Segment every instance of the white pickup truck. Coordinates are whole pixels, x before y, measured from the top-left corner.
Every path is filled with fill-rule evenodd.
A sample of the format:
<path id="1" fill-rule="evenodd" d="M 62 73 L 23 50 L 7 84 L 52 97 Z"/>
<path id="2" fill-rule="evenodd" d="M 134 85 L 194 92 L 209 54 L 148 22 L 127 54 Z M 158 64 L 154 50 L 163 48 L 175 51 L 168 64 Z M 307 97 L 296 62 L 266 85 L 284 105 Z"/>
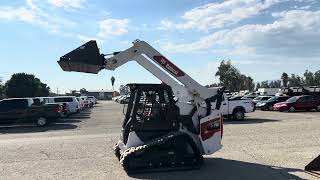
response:
<path id="1" fill-rule="evenodd" d="M 231 117 L 235 120 L 240 121 L 244 119 L 245 115 L 245 113 L 249 113 L 254 111 L 254 104 L 252 100 L 253 99 L 242 99 L 232 98 L 228 99 L 226 95 L 224 94 L 220 109 L 222 113 L 225 117 Z"/>

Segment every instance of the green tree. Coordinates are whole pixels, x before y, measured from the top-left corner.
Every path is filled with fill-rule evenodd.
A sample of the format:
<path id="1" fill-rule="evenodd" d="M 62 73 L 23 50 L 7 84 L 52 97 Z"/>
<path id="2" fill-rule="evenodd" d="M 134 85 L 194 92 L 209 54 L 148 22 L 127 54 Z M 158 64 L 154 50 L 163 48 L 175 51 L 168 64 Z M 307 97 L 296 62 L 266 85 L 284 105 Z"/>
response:
<path id="1" fill-rule="evenodd" d="M 320 70 L 319 70 L 315 72 L 314 75 L 314 82 L 316 86 L 320 86 Z"/>
<path id="2" fill-rule="evenodd" d="M 240 81 L 240 85 L 239 90 L 248 90 L 248 81 L 246 76 L 242 74 L 239 75 Z"/>
<path id="3" fill-rule="evenodd" d="M 275 84 L 274 86 L 274 81 L 270 81 L 269 83 L 268 81 L 269 85 L 267 85 L 271 88 L 274 88 Z"/>
<path id="4" fill-rule="evenodd" d="M 238 91 L 242 88 L 240 87 L 243 86 L 243 78 L 240 73 L 238 69 L 232 65 L 230 60 L 226 61 L 223 60 L 218 68 L 218 70 L 215 75 L 217 77 L 218 75 L 220 82 L 220 84 L 225 87 L 229 90 L 233 92 Z"/>
<path id="5" fill-rule="evenodd" d="M 274 87 L 277 88 L 281 88 L 281 80 L 278 80 L 274 81 Z"/>
<path id="6" fill-rule="evenodd" d="M 269 88 L 269 84 L 268 81 L 262 81 L 261 84 L 261 88 Z"/>
<path id="7" fill-rule="evenodd" d="M 304 74 L 305 84 L 307 86 L 315 86 L 316 84 L 315 83 L 315 79 L 314 74 L 310 71 L 306 70 Z"/>
<path id="8" fill-rule="evenodd" d="M 291 77 L 289 79 L 289 83 L 290 87 L 298 87 L 303 85 L 303 81 L 301 77 L 299 75 L 291 74 Z"/>
<path id="9" fill-rule="evenodd" d="M 80 89 L 80 94 L 87 94 L 88 91 L 84 88 Z"/>
<path id="10" fill-rule="evenodd" d="M 17 73 L 12 75 L 11 79 L 6 82 L 5 85 L 5 93 L 7 97 L 12 98 L 17 97 L 15 98 L 24 97 L 29 97 L 44 96 L 48 96 L 50 91 L 50 88 L 45 84 L 40 81 L 40 79 L 36 78 L 34 75 L 22 73 Z"/>
<path id="11" fill-rule="evenodd" d="M 111 83 L 114 91 L 114 89 L 115 77 L 113 75 L 111 78 Z"/>
<path id="12" fill-rule="evenodd" d="M 255 87 L 255 85 L 254 81 L 252 77 L 248 76 L 247 79 L 247 88 L 248 86 L 247 90 L 248 89 L 251 91 L 253 91 Z"/>
<path id="13" fill-rule="evenodd" d="M 289 77 L 287 73 L 283 72 L 281 76 L 282 83 L 284 87 L 288 87 Z"/>
<path id="14" fill-rule="evenodd" d="M 2 82 L 2 78 L 0 76 L 0 99 L 4 98 L 4 86 Z"/>
<path id="15" fill-rule="evenodd" d="M 257 89 L 261 88 L 261 86 L 259 82 L 256 84 L 256 88 L 254 89 L 259 90 Z"/>
<path id="16" fill-rule="evenodd" d="M 280 88 L 281 86 L 281 81 L 280 80 L 276 80 L 274 81 L 270 81 L 269 83 L 269 87 L 272 88 Z"/>
<path id="17" fill-rule="evenodd" d="M 217 77 L 218 75 L 220 82 L 220 83 L 216 85 L 227 87 L 225 88 L 233 92 L 243 90 L 253 90 L 254 88 L 254 82 L 252 78 L 252 77 L 241 74 L 239 70 L 235 67 L 232 65 L 230 60 L 226 61 L 222 60 L 218 69 L 218 70 L 215 75 Z"/>

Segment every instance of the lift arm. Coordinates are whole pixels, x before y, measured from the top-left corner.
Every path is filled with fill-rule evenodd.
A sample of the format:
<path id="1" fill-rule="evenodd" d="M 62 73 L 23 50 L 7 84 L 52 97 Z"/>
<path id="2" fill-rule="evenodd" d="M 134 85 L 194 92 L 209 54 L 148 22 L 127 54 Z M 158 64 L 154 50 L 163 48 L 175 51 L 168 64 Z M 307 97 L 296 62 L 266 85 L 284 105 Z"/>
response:
<path id="1" fill-rule="evenodd" d="M 184 72 L 155 49 L 146 42 L 138 40 L 134 42 L 132 47 L 117 54 L 110 58 L 106 59 L 105 64 L 106 62 L 105 69 L 113 70 L 117 68 L 131 60 L 135 60 L 146 69 L 156 76 L 161 80 L 174 88 L 178 86 L 177 83 L 174 83 L 175 80 L 161 71 L 162 73 L 155 71 L 159 70 L 155 64 L 159 65 L 162 69 L 168 73 L 185 86 L 185 87 L 191 96 L 199 97 L 203 99 L 206 99 L 213 96 L 212 91 L 211 92 L 205 87 L 201 85 Z M 164 77 L 159 77 L 161 73 Z M 150 60 L 154 62 L 150 64 Z"/>
<path id="2" fill-rule="evenodd" d="M 130 61 L 135 61 L 162 81 L 172 87 L 174 91 L 179 98 L 184 98 L 184 100 L 193 100 L 198 103 L 200 103 L 216 94 L 218 89 L 209 89 L 201 85 L 184 72 L 164 56 L 146 42 L 138 40 L 133 42 L 133 46 L 123 51 L 116 53 L 111 57 L 105 58 L 101 54 L 98 59 L 97 54 L 100 54 L 95 42 L 96 41 L 91 41 L 71 52 L 60 58 L 59 63 L 63 70 L 97 73 L 102 69 L 114 70 L 124 64 Z M 82 49 L 86 49 L 91 52 L 82 53 Z M 83 58 L 87 56 L 88 60 L 80 59 L 79 58 Z M 91 61 L 89 66 L 84 65 L 90 61 Z M 90 65 L 95 65 L 96 69 L 92 68 Z M 179 81 L 183 86 L 178 83 Z"/>

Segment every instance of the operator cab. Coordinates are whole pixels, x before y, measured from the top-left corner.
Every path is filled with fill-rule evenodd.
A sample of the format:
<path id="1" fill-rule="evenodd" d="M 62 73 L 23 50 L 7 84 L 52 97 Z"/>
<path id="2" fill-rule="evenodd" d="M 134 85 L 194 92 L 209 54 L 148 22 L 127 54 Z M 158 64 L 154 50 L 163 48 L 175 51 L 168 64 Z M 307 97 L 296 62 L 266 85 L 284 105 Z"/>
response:
<path id="1" fill-rule="evenodd" d="M 134 131 L 140 139 L 144 142 L 166 134 L 171 131 L 177 131 L 179 127 L 178 128 L 178 124 L 179 108 L 175 104 L 171 87 L 167 85 L 159 84 L 128 84 L 131 93 L 130 98 L 125 116 L 122 127 L 123 142 L 126 144 L 128 139 L 129 133 Z"/>

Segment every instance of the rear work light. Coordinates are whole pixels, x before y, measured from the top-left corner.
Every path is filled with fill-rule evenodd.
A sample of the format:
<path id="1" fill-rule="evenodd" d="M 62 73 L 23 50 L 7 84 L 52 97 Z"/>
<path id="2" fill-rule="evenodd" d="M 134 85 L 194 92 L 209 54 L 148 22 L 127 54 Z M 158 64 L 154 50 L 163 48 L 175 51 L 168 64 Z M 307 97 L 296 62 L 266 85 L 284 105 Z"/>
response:
<path id="1" fill-rule="evenodd" d="M 208 139 L 212 137 L 215 133 L 221 131 L 222 129 L 223 124 L 222 126 L 222 124 L 221 117 L 213 119 L 201 124 L 201 137 L 203 141 Z"/>

